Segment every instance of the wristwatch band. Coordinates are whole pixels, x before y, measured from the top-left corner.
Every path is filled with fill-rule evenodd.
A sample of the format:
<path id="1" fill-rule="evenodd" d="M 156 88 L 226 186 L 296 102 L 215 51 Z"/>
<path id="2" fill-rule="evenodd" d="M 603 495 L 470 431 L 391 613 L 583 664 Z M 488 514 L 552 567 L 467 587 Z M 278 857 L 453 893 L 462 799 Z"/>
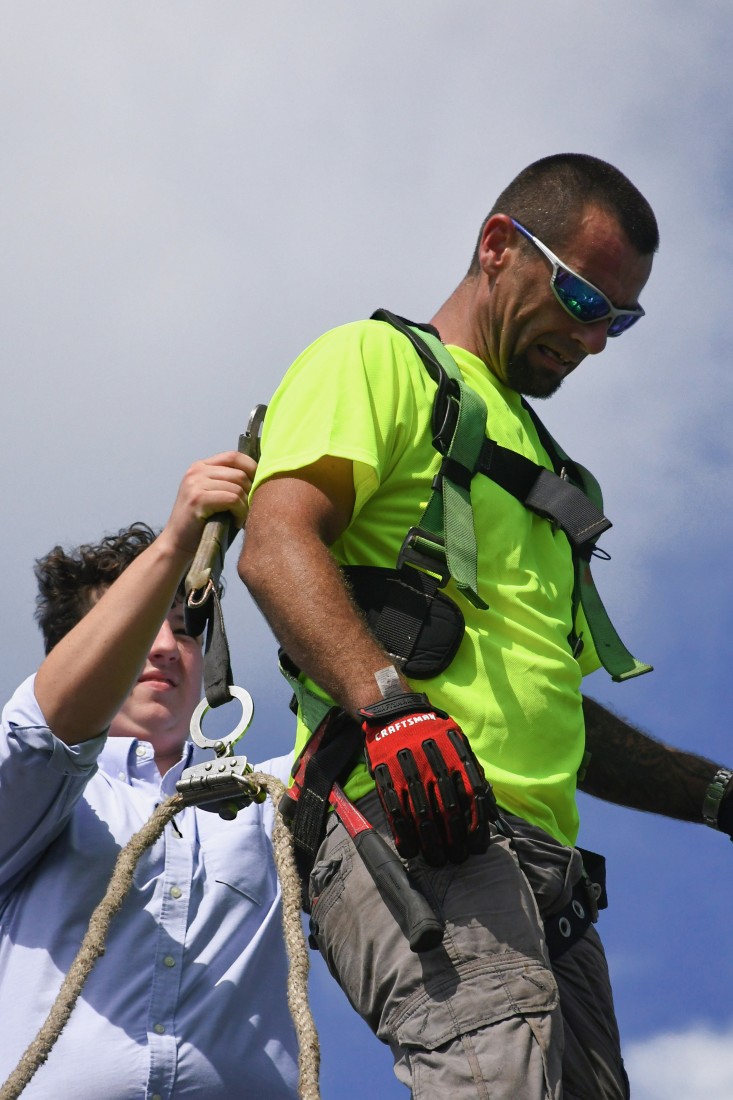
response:
<path id="1" fill-rule="evenodd" d="M 720 805 L 729 783 L 733 777 L 733 771 L 722 766 L 716 773 L 706 791 L 703 802 L 702 813 L 704 823 L 714 829 L 718 830 L 718 818 Z"/>

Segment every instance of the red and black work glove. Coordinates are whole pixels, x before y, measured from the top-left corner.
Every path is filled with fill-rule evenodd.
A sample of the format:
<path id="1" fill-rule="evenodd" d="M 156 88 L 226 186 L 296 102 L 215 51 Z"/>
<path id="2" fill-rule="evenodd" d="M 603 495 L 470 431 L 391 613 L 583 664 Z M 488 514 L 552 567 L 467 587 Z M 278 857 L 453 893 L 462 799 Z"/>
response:
<path id="1" fill-rule="evenodd" d="M 421 853 L 429 864 L 440 867 L 447 861 L 461 863 L 471 854 L 485 852 L 489 842 L 489 822 L 497 820 L 498 810 L 491 788 L 461 728 L 444 712 L 433 707 L 425 694 L 405 693 L 389 697 L 359 711 L 366 737 L 365 746 L 366 759 L 393 834 L 398 853 L 407 860 Z"/>

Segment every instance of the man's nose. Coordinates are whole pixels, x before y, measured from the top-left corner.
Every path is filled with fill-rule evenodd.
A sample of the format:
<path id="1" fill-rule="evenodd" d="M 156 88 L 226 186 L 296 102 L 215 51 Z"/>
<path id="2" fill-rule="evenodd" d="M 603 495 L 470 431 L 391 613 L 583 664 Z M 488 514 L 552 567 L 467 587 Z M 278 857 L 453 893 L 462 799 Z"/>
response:
<path id="1" fill-rule="evenodd" d="M 608 338 L 608 320 L 600 320 L 588 324 L 578 325 L 576 330 L 575 337 L 585 350 L 586 355 L 597 355 L 605 349 Z"/>
<path id="2" fill-rule="evenodd" d="M 160 659 L 174 659 L 178 657 L 179 653 L 176 638 L 169 622 L 165 620 L 159 630 L 150 652 L 150 656 Z"/>

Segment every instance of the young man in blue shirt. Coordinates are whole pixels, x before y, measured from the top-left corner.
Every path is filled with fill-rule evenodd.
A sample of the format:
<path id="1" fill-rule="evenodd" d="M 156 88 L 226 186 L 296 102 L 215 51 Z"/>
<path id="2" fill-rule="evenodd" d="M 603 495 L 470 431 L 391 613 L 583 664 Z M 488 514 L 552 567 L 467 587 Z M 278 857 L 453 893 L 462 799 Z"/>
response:
<path id="1" fill-rule="evenodd" d="M 254 462 L 232 451 L 192 465 L 183 479 L 168 522 L 157 537 L 141 523 L 69 554 L 58 546 L 35 566 L 39 582 L 38 614 L 48 653 L 37 674 L 21 685 L 4 709 L 0 734 L 0 1003 L 0 1080 L 5 1080 L 44 1021 L 106 886 L 120 849 L 170 794 L 190 761 L 189 720 L 201 693 L 202 641 L 185 634 L 181 585 L 208 516 L 226 510 L 243 525 Z M 280 894 L 271 852 L 272 808 L 269 802 L 245 808 L 233 822 L 191 806 L 179 813 L 137 866 L 132 889 L 110 927 L 105 953 L 95 966 L 64 1031 L 23 1096 L 166 1100 L 193 1095 L 223 1100 L 257 1091 L 271 1099 L 295 1097 L 297 1050 L 286 1001 L 287 963 L 281 929 Z M 287 780 L 288 759 L 264 762 L 262 769 Z"/>

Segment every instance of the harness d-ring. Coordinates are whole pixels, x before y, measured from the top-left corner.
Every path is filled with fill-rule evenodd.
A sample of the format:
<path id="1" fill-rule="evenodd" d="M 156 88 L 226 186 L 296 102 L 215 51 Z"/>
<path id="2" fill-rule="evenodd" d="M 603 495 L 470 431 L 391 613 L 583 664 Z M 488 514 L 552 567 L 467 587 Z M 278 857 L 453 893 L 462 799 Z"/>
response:
<path id="1" fill-rule="evenodd" d="M 230 755 L 235 744 L 243 735 L 251 723 L 254 712 L 254 705 L 251 695 L 246 690 L 230 684 L 228 689 L 232 697 L 240 702 L 242 709 L 242 714 L 240 720 L 232 731 L 223 737 L 212 740 L 203 735 L 201 722 L 211 708 L 205 696 L 199 703 L 192 714 L 190 725 L 190 734 L 193 741 L 199 748 L 213 750 L 217 756 Z"/>

